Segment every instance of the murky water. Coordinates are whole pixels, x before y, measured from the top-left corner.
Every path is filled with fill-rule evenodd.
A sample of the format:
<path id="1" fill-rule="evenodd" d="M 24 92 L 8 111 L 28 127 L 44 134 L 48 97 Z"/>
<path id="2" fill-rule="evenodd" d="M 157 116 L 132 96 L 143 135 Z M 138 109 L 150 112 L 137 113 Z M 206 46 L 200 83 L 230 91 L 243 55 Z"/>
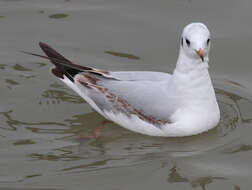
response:
<path id="1" fill-rule="evenodd" d="M 145 1 L 135 1 L 61 0 L 57 1 L 45 0 L 5 0 L 0 2 L 0 140 L 0 189 L 20 190 L 25 189 L 90 189 L 94 190 L 149 189 L 226 189 L 230 190 L 251 189 L 252 167 L 251 162 L 252 154 L 252 110 L 251 45 L 252 35 L 251 14 L 252 1 L 203 1 L 197 0 Z M 178 40 L 183 27 L 191 21 L 201 21 L 209 25 L 213 38 L 210 67 L 221 111 L 221 121 L 217 128 L 197 136 L 182 138 L 171 138 L 149 137 L 133 133 L 113 124 L 107 125 L 98 140 L 84 139 L 80 137 L 91 135 L 103 118 L 93 111 L 85 102 L 48 72 L 51 65 L 46 61 L 21 54 L 19 49 L 41 53 L 37 43 L 41 40 L 52 45 L 69 58 L 80 64 L 115 70 L 150 70 L 170 72 L 174 68 L 178 51 Z"/>

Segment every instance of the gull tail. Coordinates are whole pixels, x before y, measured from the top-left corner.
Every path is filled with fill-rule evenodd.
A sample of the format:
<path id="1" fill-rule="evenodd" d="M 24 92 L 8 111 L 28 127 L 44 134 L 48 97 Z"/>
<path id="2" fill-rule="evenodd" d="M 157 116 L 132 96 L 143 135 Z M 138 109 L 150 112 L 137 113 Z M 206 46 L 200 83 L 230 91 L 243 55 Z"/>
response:
<path id="1" fill-rule="evenodd" d="M 22 51 L 23 53 L 39 57 L 50 60 L 55 66 L 55 67 L 51 69 L 51 71 L 55 76 L 59 78 L 64 79 L 64 75 L 69 78 L 73 83 L 74 81 L 74 79 L 73 79 L 75 75 L 81 72 L 87 71 L 91 71 L 92 69 L 93 68 L 78 65 L 74 64 L 69 60 L 67 59 L 47 44 L 40 42 L 39 45 L 46 55 L 46 56 L 41 55 L 24 51 Z"/>
<path id="2" fill-rule="evenodd" d="M 47 59 L 51 61 L 51 63 L 55 65 L 55 67 L 51 69 L 51 71 L 55 76 L 59 78 L 64 79 L 65 75 L 70 81 L 74 82 L 74 76 L 82 72 L 84 72 L 96 75 L 103 77 L 107 79 L 118 80 L 120 80 L 110 75 L 110 72 L 108 71 L 103 70 L 85 66 L 74 64 L 69 60 L 67 59 L 51 47 L 45 43 L 41 42 L 40 41 L 39 45 L 46 55 L 46 56 L 24 51 L 20 51 L 23 53 L 43 58 L 43 59 Z"/>

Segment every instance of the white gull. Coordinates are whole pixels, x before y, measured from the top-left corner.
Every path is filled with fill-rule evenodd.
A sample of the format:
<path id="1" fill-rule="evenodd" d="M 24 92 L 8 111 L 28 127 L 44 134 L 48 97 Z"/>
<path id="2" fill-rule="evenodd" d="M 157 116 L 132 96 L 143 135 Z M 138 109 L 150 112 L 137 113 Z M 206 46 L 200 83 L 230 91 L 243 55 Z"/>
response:
<path id="1" fill-rule="evenodd" d="M 217 125 L 220 119 L 220 113 L 214 90 L 208 70 L 208 58 L 211 44 L 210 33 L 206 26 L 201 23 L 191 23 L 184 28 L 181 38 L 179 55 L 176 66 L 172 74 L 160 72 L 138 71 L 107 71 L 89 67 L 74 64 L 65 58 L 45 43 L 40 43 L 40 46 L 47 56 L 42 56 L 37 54 L 29 53 L 30 54 L 42 57 L 50 60 L 56 66 L 50 71 L 76 92 L 91 105 L 91 107 L 106 118 L 132 131 L 147 135 L 172 137 L 179 136 L 188 136 L 201 133 L 213 128 Z"/>

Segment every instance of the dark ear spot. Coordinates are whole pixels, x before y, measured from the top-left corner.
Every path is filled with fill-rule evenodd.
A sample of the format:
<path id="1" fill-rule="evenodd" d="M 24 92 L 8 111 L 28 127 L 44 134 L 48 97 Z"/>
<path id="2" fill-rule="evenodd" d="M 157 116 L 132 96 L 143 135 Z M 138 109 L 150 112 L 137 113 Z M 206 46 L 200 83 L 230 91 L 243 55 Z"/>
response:
<path id="1" fill-rule="evenodd" d="M 183 46 L 183 38 L 181 38 L 181 46 Z"/>
<path id="2" fill-rule="evenodd" d="M 190 42 L 186 37 L 186 41 L 188 48 L 190 46 Z"/>
<path id="3" fill-rule="evenodd" d="M 211 41 L 209 37 L 207 41 L 207 45 L 209 45 L 210 41 Z"/>

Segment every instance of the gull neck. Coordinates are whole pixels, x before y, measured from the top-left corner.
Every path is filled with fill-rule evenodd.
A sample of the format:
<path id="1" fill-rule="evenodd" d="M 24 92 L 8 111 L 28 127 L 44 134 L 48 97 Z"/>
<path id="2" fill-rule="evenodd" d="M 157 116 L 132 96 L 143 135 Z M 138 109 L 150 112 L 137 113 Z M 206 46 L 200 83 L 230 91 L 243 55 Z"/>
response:
<path id="1" fill-rule="evenodd" d="M 177 72 L 182 73 L 186 73 L 194 71 L 197 71 L 208 70 L 208 59 L 207 57 L 203 63 L 200 59 L 194 59 L 190 58 L 186 55 L 185 54 L 181 47 L 180 50 L 177 62 L 176 67 L 174 71 L 174 73 Z"/>

